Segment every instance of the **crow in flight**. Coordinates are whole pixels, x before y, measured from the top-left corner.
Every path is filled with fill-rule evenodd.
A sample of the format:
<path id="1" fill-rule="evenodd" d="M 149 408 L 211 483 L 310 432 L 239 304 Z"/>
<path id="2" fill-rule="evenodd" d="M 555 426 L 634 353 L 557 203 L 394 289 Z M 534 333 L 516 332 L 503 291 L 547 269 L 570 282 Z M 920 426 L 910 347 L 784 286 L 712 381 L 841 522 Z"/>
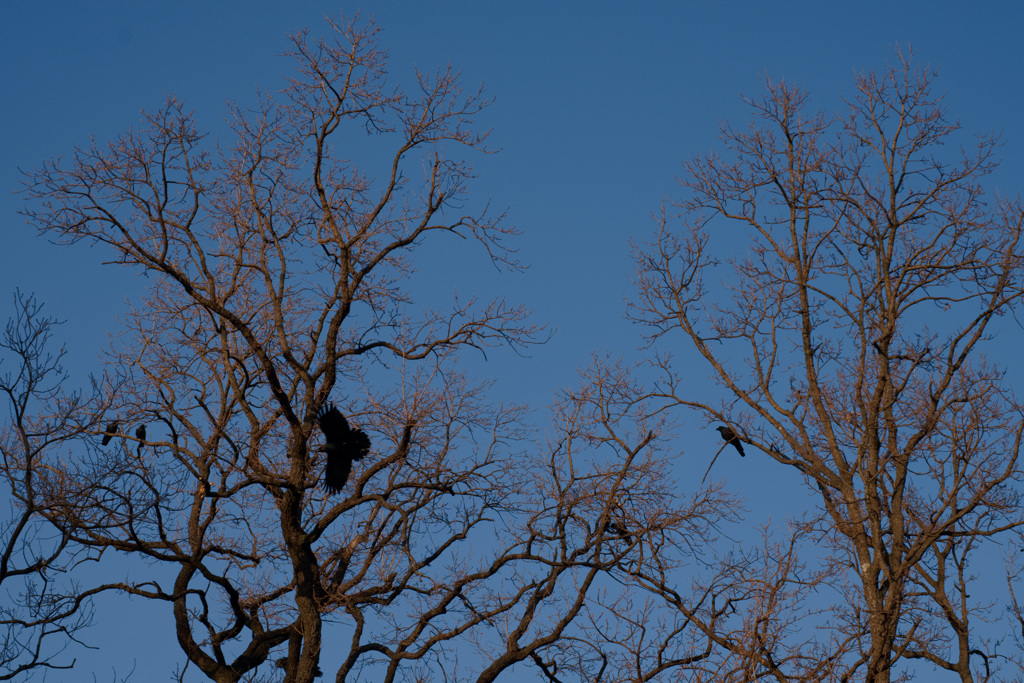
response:
<path id="1" fill-rule="evenodd" d="M 146 438 L 146 426 L 144 423 L 139 425 L 135 432 L 136 438 L 140 440 L 137 449 L 137 454 L 141 454 L 141 451 L 144 444 L 141 442 L 144 442 Z"/>
<path id="2" fill-rule="evenodd" d="M 325 444 L 316 450 L 327 454 L 327 462 L 324 475 L 324 487 L 329 495 L 339 492 L 344 486 L 350 474 L 353 461 L 362 460 L 370 450 L 371 443 L 369 437 L 361 430 L 350 428 L 346 419 L 335 406 L 331 405 L 321 409 L 318 418 L 319 425 L 325 436 Z"/>
<path id="3" fill-rule="evenodd" d="M 119 421 L 113 421 L 107 425 L 101 444 L 105 447 L 111 440 L 119 431 Z"/>
<path id="4" fill-rule="evenodd" d="M 745 456 L 740 440 L 732 430 L 727 426 L 720 426 L 716 428 L 725 442 L 734 446 L 738 451 L 741 456 Z"/>

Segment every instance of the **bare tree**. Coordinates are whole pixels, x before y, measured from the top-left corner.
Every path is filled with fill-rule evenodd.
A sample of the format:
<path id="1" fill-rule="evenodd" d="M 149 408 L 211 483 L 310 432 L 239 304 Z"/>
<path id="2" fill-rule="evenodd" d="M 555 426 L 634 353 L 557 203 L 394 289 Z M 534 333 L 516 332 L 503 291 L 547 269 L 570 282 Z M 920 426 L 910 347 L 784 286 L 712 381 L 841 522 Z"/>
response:
<path id="1" fill-rule="evenodd" d="M 293 37 L 298 72 L 281 94 L 262 97 L 255 111 L 232 110 L 233 142 L 212 148 L 182 104 L 172 98 L 138 130 L 106 145 L 79 149 L 68 163 L 48 163 L 29 177 L 30 217 L 46 235 L 69 244 L 87 240 L 111 250 L 113 261 L 148 274 L 150 286 L 108 355 L 109 375 L 100 390 L 110 408 L 80 417 L 92 433 L 60 473 L 42 481 L 49 518 L 78 546 L 96 552 L 116 550 L 140 559 L 131 579 L 97 586 L 167 604 L 186 663 L 214 681 L 310 681 L 321 675 L 394 681 L 440 677 L 490 681 L 518 666 L 554 682 L 567 673 L 584 678 L 615 670 L 584 617 L 609 589 L 655 567 L 687 543 L 703 548 L 716 521 L 732 512 L 731 498 L 715 494 L 679 502 L 670 489 L 667 462 L 655 449 L 660 425 L 617 374 L 588 378 L 582 390 L 566 395 L 548 447 L 530 445 L 521 407 L 491 403 L 487 382 L 474 382 L 458 370 L 464 351 L 535 343 L 539 334 L 519 306 L 452 299 L 448 310 L 416 311 L 409 284 L 417 245 L 448 236 L 477 240 L 494 264 L 517 268 L 503 216 L 471 207 L 469 153 L 483 151 L 487 134 L 475 131 L 474 119 L 487 104 L 480 93 L 464 94 L 452 69 L 418 77 L 412 95 L 389 88 L 373 24 L 334 22 L 331 42 Z M 331 403 L 372 443 L 338 494 L 325 489 L 318 414 Z M 392 150 L 379 177 L 372 170 L 384 144 Z M 352 161 L 363 144 L 371 157 L 364 167 Z"/>
<path id="2" fill-rule="evenodd" d="M 525 617 L 516 622 L 515 638 L 504 639 L 531 657 L 547 681 L 621 681 L 646 680 L 698 671 L 710 656 L 720 660 L 721 649 L 716 644 L 722 602 L 720 593 L 710 586 L 724 577 L 685 582 L 708 564 L 709 549 L 718 539 L 718 526 L 738 519 L 741 510 L 736 498 L 718 489 L 703 490 L 692 496 L 681 496 L 679 483 L 674 476 L 677 454 L 665 450 L 671 425 L 632 377 L 634 368 L 600 358 L 582 372 L 580 386 L 563 391 L 557 404 L 548 462 L 535 470 L 533 490 L 538 492 L 529 519 L 518 535 L 518 547 L 504 554 L 512 558 L 528 549 L 534 561 L 521 574 L 544 588 L 537 611 L 517 609 Z M 676 600 L 668 614 L 651 600 L 651 592 L 670 591 Z M 557 587 L 566 595 L 552 602 Z"/>
<path id="3" fill-rule="evenodd" d="M 66 575 L 70 568 L 88 557 L 81 547 L 69 546 L 69 536 L 47 523 L 46 515 L 51 511 L 39 484 L 48 471 L 59 468 L 65 442 L 82 431 L 72 418 L 83 405 L 77 396 L 66 396 L 61 389 L 67 377 L 62 367 L 63 349 L 55 354 L 49 349 L 58 321 L 43 315 L 42 306 L 33 297 L 14 293 L 14 314 L 3 331 L 0 346 L 5 352 L 0 361 L 0 391 L 8 410 L 9 421 L 0 432 L 0 453 L 3 457 L 3 481 L 9 512 L 3 519 L 0 537 L 0 586 L 5 593 L 0 609 L 0 680 L 24 679 L 33 669 L 69 669 L 75 662 L 68 650 L 80 644 L 79 633 L 92 619 L 86 594 L 77 592 Z"/>
<path id="4" fill-rule="evenodd" d="M 46 164 L 30 177 L 31 217 L 45 233 L 68 244 L 84 240 L 108 247 L 117 263 L 150 274 L 152 289 L 128 317 L 126 331 L 109 357 L 112 381 L 106 389 L 123 430 L 104 448 L 97 443 L 63 476 L 46 482 L 55 519 L 76 543 L 95 549 L 116 549 L 177 570 L 169 583 L 160 569 L 110 587 L 168 604 L 187 663 L 217 682 L 276 675 L 267 658 L 280 657 L 287 681 L 311 681 L 321 666 L 323 624 L 339 619 L 349 626 L 350 651 L 342 656 L 338 676 L 383 659 L 390 681 L 400 666 L 430 655 L 431 620 L 407 622 L 396 615 L 434 601 L 438 585 L 468 572 L 453 549 L 498 514 L 517 485 L 509 459 L 519 408 L 488 405 L 483 388 L 461 376 L 453 366 L 461 349 L 530 343 L 537 333 L 518 306 L 455 300 L 449 311 L 416 312 L 402 284 L 413 271 L 413 247 L 442 235 L 476 239 L 496 264 L 517 267 L 501 240 L 515 232 L 485 208 L 463 214 L 472 169 L 459 150 L 483 150 L 486 137 L 472 122 L 487 103 L 480 93 L 463 94 L 450 67 L 432 76 L 420 73 L 411 95 L 389 88 L 374 25 L 334 22 L 334 41 L 311 41 L 305 33 L 293 37 L 297 74 L 278 96 L 262 96 L 255 111 L 232 110 L 233 141 L 222 149 L 209 145 L 189 112 L 173 97 L 136 130 L 103 147 L 80 148 L 68 164 Z M 331 401 L 372 439 L 372 450 L 339 496 L 327 496 L 318 486 L 324 467 L 315 415 Z M 351 158 L 361 131 L 392 148 L 381 179 Z"/>
<path id="5" fill-rule="evenodd" d="M 657 393 L 670 404 L 695 409 L 707 419 L 730 424 L 751 454 L 794 469 L 821 503 L 811 522 L 825 565 L 844 568 L 829 581 L 845 600 L 826 624 L 835 643 L 851 645 L 829 668 L 828 680 L 888 681 L 906 678 L 901 660 L 922 657 L 971 681 L 988 655 L 973 628 L 989 606 L 969 596 L 967 561 L 1021 523 L 1019 450 L 1024 419 L 1002 371 L 982 350 L 1021 301 L 1024 212 L 1017 199 L 986 199 L 981 183 L 994 167 L 995 138 L 983 136 L 956 155 L 957 123 L 950 122 L 932 87 L 934 72 L 915 68 L 903 57 L 893 68 L 860 77 L 846 115 L 833 119 L 809 109 L 807 94 L 787 83 L 769 83 L 766 96 L 749 101 L 755 119 L 748 129 L 723 128 L 724 155 L 712 154 L 687 163 L 680 182 L 687 194 L 676 206 L 683 226 L 672 227 L 672 211 L 666 210 L 656 240 L 638 248 L 638 293 L 632 304 L 633 317 L 648 326 L 662 380 Z M 725 393 L 720 403 L 694 399 L 668 355 L 679 342 L 696 351 Z M 741 229 L 745 247 L 732 255 L 718 237 Z M 725 280 L 722 291 L 708 285 L 711 277 Z"/>

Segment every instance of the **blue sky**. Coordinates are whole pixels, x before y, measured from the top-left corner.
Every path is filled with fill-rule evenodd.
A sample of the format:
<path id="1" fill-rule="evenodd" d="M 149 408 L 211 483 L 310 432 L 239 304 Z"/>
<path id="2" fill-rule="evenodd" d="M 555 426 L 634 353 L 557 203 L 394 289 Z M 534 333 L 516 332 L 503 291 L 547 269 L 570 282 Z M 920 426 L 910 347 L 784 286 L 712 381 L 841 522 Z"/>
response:
<path id="1" fill-rule="evenodd" d="M 883 67 L 897 44 L 912 47 L 918 59 L 941 70 L 937 86 L 950 110 L 971 131 L 1002 131 L 1004 165 L 992 178 L 993 186 L 1013 195 L 1024 185 L 1024 46 L 1020 39 L 1024 5 L 1016 3 L 906 2 L 365 2 L 360 4 L 309 2 L 84 2 L 53 0 L 35 3 L 2 3 L 0 21 L 0 313 L 8 318 L 14 287 L 36 294 L 65 325 L 74 379 L 84 382 L 127 300 L 147 284 L 129 272 L 102 263 L 103 251 L 83 245 L 70 249 L 50 246 L 20 217 L 19 172 L 95 139 L 101 143 L 139 122 L 141 109 L 157 109 L 169 93 L 182 98 L 211 136 L 224 135 L 225 102 L 252 103 L 257 86 L 273 92 L 290 69 L 287 34 L 308 26 L 313 34 L 324 33 L 324 13 L 362 14 L 380 23 L 394 81 L 408 83 L 413 66 L 429 72 L 451 61 L 469 88 L 481 83 L 496 101 L 480 120 L 495 131 L 490 143 L 502 153 L 480 158 L 474 192 L 509 210 L 510 220 L 524 232 L 518 245 L 526 273 L 497 273 L 483 258 L 452 269 L 426 266 L 423 275 L 445 291 L 501 293 L 534 309 L 535 320 L 554 329 L 552 340 L 523 359 L 498 351 L 480 366 L 506 396 L 538 406 L 549 403 L 552 390 L 571 381 L 593 352 L 634 354 L 640 331 L 624 320 L 624 300 L 631 287 L 630 240 L 645 240 L 655 226 L 650 214 L 674 191 L 681 160 L 715 148 L 720 121 L 742 124 L 748 118 L 740 96 L 761 94 L 764 75 L 804 85 L 825 111 L 838 111 L 857 71 Z M 749 491 L 753 508 L 780 468 L 747 457 L 744 470 L 729 477 L 731 484 Z M 718 434 L 695 427 L 679 445 L 704 467 Z M 152 681 L 166 661 L 139 658 L 135 678 Z M 109 650 L 94 666 L 132 668 L 128 656 Z M 698 374 L 691 385 L 699 393 L 704 378 Z"/>

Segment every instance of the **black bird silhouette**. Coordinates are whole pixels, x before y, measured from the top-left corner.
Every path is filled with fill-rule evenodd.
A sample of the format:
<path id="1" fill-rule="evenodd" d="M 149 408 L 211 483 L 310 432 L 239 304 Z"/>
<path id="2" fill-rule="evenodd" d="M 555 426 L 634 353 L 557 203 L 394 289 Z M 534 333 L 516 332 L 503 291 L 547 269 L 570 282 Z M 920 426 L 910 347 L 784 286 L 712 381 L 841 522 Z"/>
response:
<path id="1" fill-rule="evenodd" d="M 609 521 L 605 524 L 604 531 L 609 534 L 623 538 L 627 542 L 631 542 L 632 538 L 631 534 L 628 531 L 624 522 Z"/>
<path id="2" fill-rule="evenodd" d="M 101 444 L 105 447 L 111 440 L 119 431 L 119 421 L 113 421 L 107 425 Z"/>
<path id="3" fill-rule="evenodd" d="M 136 438 L 140 440 L 137 449 L 137 454 L 140 454 L 144 444 L 141 442 L 144 442 L 146 438 L 146 426 L 144 423 L 139 425 L 136 430 L 135 433 Z"/>
<path id="4" fill-rule="evenodd" d="M 370 450 L 371 443 L 369 437 L 361 430 L 350 428 L 346 419 L 335 406 L 331 405 L 321 409 L 318 418 L 319 425 L 325 436 L 325 444 L 316 450 L 327 454 L 327 462 L 324 475 L 324 487 L 329 495 L 339 492 L 344 486 L 350 474 L 353 462 L 362 460 Z"/>
<path id="5" fill-rule="evenodd" d="M 716 428 L 725 442 L 734 446 L 738 451 L 741 456 L 745 456 L 740 440 L 732 430 L 727 426 L 720 426 Z"/>

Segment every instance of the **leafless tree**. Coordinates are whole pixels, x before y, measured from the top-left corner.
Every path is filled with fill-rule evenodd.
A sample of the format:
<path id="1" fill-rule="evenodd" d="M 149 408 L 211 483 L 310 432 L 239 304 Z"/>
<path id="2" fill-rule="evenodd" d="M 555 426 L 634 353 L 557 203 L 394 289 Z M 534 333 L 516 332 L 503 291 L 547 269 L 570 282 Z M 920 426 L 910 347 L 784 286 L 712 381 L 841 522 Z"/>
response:
<path id="1" fill-rule="evenodd" d="M 823 566 L 843 567 L 829 582 L 844 598 L 825 625 L 833 642 L 848 648 L 829 668 L 828 680 L 891 681 L 907 677 L 906 658 L 922 658 L 972 681 L 990 655 L 973 628 L 989 613 L 987 603 L 970 598 L 968 560 L 1021 524 L 1019 452 L 1023 425 L 1021 407 L 995 360 L 982 354 L 1000 323 L 1010 321 L 1022 298 L 1024 212 L 1018 199 L 985 197 L 982 182 L 995 166 L 996 139 L 982 135 L 957 153 L 959 124 L 950 121 L 932 86 L 935 74 L 901 57 L 894 67 L 859 77 L 846 113 L 833 119 L 810 109 L 807 94 L 787 83 L 768 83 L 766 96 L 748 101 L 754 116 L 749 128 L 723 128 L 723 152 L 689 161 L 680 182 L 687 195 L 664 213 L 656 239 L 638 248 L 638 291 L 631 314 L 648 327 L 663 400 L 733 426 L 751 454 L 793 468 L 821 503 L 811 523 Z M 699 399 L 671 363 L 670 352 L 696 353 L 724 391 L 720 402 Z"/>
<path id="2" fill-rule="evenodd" d="M 108 248 L 112 262 L 146 273 L 149 287 L 108 355 L 109 371 L 100 391 L 111 408 L 81 416 L 91 433 L 62 470 L 42 482 L 48 517 L 75 545 L 96 552 L 115 550 L 140 559 L 131 579 L 97 586 L 167 604 L 185 660 L 212 680 L 305 682 L 326 674 L 340 680 L 494 679 L 517 666 L 553 682 L 567 672 L 587 679 L 608 663 L 583 619 L 606 586 L 652 568 L 686 543 L 700 548 L 733 502 L 718 493 L 678 502 L 669 488 L 666 457 L 656 455 L 658 425 L 642 404 L 622 394 L 623 379 L 593 378 L 567 397 L 547 447 L 532 446 L 520 407 L 492 403 L 487 382 L 475 382 L 458 370 L 465 351 L 535 343 L 539 333 L 518 306 L 452 299 L 447 309 L 417 311 L 410 285 L 416 246 L 448 236 L 475 240 L 498 266 L 518 267 L 504 240 L 515 232 L 485 206 L 471 210 L 469 154 L 486 149 L 473 120 L 487 104 L 481 93 L 463 94 L 454 70 L 418 75 L 413 94 L 389 88 L 373 24 L 337 21 L 330 41 L 294 36 L 297 74 L 280 94 L 261 97 L 254 111 L 233 108 L 231 145 L 214 148 L 176 98 L 111 144 L 78 149 L 69 161 L 48 163 L 29 176 L 30 217 L 47 236 L 71 245 L 83 241 Z M 324 492 L 317 413 L 331 402 L 373 442 L 339 494 Z"/>
<path id="3" fill-rule="evenodd" d="M 87 557 L 82 548 L 69 545 L 69 536 L 50 525 L 45 518 L 49 508 L 39 484 L 40 478 L 60 465 L 65 441 L 81 431 L 73 419 L 81 404 L 77 396 L 62 393 L 66 375 L 62 367 L 63 349 L 55 353 L 50 348 L 57 320 L 43 315 L 42 306 L 32 297 L 14 293 L 14 313 L 0 337 L 0 347 L 5 353 L 0 359 L 0 390 L 7 408 L 8 421 L 0 432 L 0 453 L 3 457 L 3 481 L 7 513 L 2 519 L 0 538 L 0 586 L 5 594 L 0 609 L 0 680 L 23 680 L 35 669 L 67 669 L 74 665 L 73 648 L 81 644 L 78 633 L 92 620 L 86 594 L 77 591 L 66 576 L 70 568 Z"/>
<path id="4" fill-rule="evenodd" d="M 110 354 L 110 395 L 124 434 L 68 468 L 68 476 L 47 482 L 56 520 L 79 545 L 131 553 L 177 569 L 173 581 L 145 577 L 114 585 L 127 593 L 169 603 L 186 660 L 214 681 L 254 677 L 275 650 L 289 681 L 312 681 L 321 659 L 324 622 L 347 623 L 351 651 L 341 657 L 339 677 L 372 661 L 384 661 L 390 681 L 401 664 L 430 655 L 431 620 L 405 620 L 405 610 L 436 602 L 439 584 L 469 572 L 452 548 L 498 514 L 517 485 L 508 460 L 519 408 L 488 405 L 482 388 L 459 375 L 453 364 L 461 348 L 530 343 L 536 334 L 519 306 L 456 300 L 448 311 L 415 312 L 403 283 L 413 271 L 413 247 L 443 234 L 477 240 L 497 265 L 517 265 L 501 241 L 515 232 L 485 208 L 463 215 L 472 170 L 460 150 L 483 150 L 487 135 L 476 131 L 472 120 L 488 103 L 480 93 L 463 94 L 453 69 L 419 75 L 411 95 L 389 88 L 374 25 L 358 22 L 332 22 L 333 40 L 312 41 L 305 33 L 293 37 L 297 74 L 281 94 L 261 97 L 255 110 L 232 109 L 233 142 L 217 149 L 200 133 L 192 114 L 173 98 L 135 130 L 106 145 L 79 149 L 68 163 L 46 164 L 29 181 L 32 220 L 51 237 L 69 243 L 86 240 L 110 248 L 113 261 L 149 274 L 152 289 L 128 317 L 126 331 Z M 315 451 L 317 411 L 332 401 L 372 438 L 373 449 L 341 495 L 329 497 L 318 486 L 324 459 Z M 392 145 L 381 180 L 352 160 L 357 146 Z M 131 437 L 137 424 L 148 424 L 147 437 Z"/>
<path id="5" fill-rule="evenodd" d="M 687 581 L 707 566 L 722 523 L 738 520 L 742 508 L 736 498 L 715 487 L 685 497 L 674 475 L 678 453 L 666 450 L 671 425 L 632 377 L 634 368 L 598 358 L 582 372 L 579 386 L 563 392 L 556 406 L 548 463 L 535 474 L 535 490 L 542 492 L 521 535 L 520 547 L 532 549 L 545 582 L 567 574 L 571 610 L 557 610 L 559 639 L 532 642 L 542 645 L 532 657 L 548 681 L 631 681 L 692 675 L 710 658 L 719 659 L 724 649 L 717 645 L 722 609 L 734 592 L 720 572 L 707 582 L 707 576 Z M 657 591 L 670 592 L 676 601 L 665 610 L 665 601 L 652 599 Z M 524 633 L 531 624 L 519 622 Z M 575 624 L 564 617 L 577 615 Z"/>

